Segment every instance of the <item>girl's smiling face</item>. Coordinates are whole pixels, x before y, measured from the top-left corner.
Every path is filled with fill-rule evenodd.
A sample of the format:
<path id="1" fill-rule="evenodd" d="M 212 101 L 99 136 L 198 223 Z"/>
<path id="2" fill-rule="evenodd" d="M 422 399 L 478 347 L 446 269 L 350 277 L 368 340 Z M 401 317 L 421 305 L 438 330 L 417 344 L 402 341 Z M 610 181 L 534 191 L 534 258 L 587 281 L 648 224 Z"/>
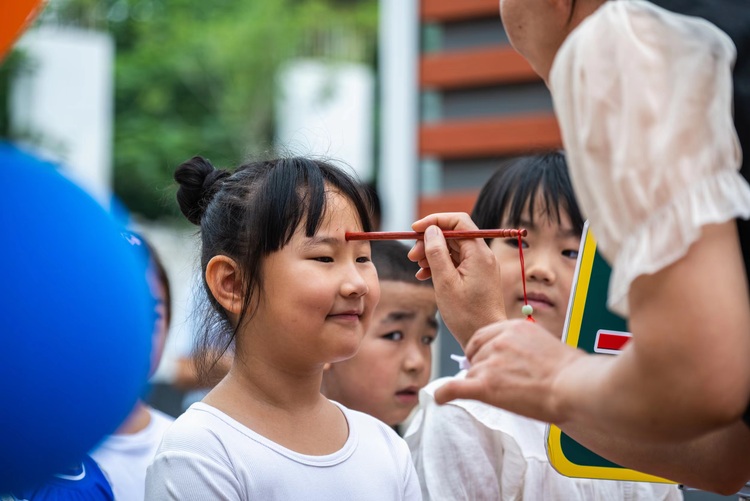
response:
<path id="1" fill-rule="evenodd" d="M 266 257 L 262 266 L 264 289 L 261 293 L 255 314 L 247 322 L 246 353 L 274 360 L 291 368 L 307 369 L 349 358 L 355 354 L 371 320 L 373 311 L 380 297 L 377 273 L 370 257 L 370 244 L 366 241 L 347 242 L 344 234 L 348 231 L 362 231 L 362 226 L 353 204 L 337 191 L 328 189 L 326 193 L 326 210 L 318 231 L 311 238 L 305 235 L 304 224 L 299 225 L 288 244 Z"/>

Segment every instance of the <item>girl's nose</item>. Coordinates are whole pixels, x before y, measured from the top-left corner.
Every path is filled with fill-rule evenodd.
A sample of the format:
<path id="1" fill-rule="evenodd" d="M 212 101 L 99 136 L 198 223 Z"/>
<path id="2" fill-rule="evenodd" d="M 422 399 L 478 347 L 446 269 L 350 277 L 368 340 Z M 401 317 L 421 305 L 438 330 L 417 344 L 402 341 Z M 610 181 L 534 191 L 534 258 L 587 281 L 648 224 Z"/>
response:
<path id="1" fill-rule="evenodd" d="M 346 274 L 345 278 L 342 284 L 342 295 L 348 297 L 359 297 L 369 293 L 369 287 L 363 275 L 357 270 L 349 270 Z"/>
<path id="2" fill-rule="evenodd" d="M 552 257 L 549 253 L 541 252 L 536 252 L 532 255 L 525 259 L 525 269 L 527 281 L 537 281 L 547 283 L 554 283 L 556 276 L 552 263 Z"/>

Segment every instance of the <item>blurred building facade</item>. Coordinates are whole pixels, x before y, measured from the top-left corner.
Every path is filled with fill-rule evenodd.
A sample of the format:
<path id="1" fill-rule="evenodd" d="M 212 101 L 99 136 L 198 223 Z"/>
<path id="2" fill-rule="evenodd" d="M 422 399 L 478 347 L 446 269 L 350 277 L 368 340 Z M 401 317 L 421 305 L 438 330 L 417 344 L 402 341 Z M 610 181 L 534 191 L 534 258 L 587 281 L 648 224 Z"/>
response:
<path id="1" fill-rule="evenodd" d="M 497 0 L 475 0 L 460 2 L 445 0 L 420 0 L 419 22 L 422 43 L 418 61 L 419 87 L 421 93 L 418 150 L 422 180 L 418 211 L 420 215 L 440 210 L 455 210 L 470 211 L 480 187 L 504 159 L 532 152 L 561 148 L 561 138 L 548 89 L 524 59 L 510 46 L 499 16 Z"/>

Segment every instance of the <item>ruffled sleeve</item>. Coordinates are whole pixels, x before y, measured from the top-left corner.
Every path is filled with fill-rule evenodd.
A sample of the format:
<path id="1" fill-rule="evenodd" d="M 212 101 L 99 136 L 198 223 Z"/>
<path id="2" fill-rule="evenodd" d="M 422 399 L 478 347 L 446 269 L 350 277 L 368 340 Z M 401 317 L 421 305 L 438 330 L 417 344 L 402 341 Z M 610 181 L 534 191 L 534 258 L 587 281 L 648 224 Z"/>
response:
<path id="1" fill-rule="evenodd" d="M 750 188 L 739 172 L 741 153 L 732 117 L 732 68 L 736 52 L 731 39 L 713 25 L 701 19 L 674 14 L 642 0 L 608 1 L 570 35 L 556 56 L 550 76 L 550 84 L 577 199 L 597 239 L 599 250 L 612 267 L 608 304 L 614 312 L 627 316 L 629 286 L 638 275 L 655 273 L 682 258 L 699 237 L 702 226 L 750 216 Z"/>

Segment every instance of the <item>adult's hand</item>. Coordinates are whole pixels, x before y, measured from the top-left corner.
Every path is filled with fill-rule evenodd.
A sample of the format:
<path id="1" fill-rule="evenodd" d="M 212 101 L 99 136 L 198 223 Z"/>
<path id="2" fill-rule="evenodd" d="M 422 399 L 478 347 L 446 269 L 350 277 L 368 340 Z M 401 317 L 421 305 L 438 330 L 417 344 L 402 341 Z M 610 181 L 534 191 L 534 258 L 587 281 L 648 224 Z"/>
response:
<path id="1" fill-rule="evenodd" d="M 447 327 L 464 349 L 471 335 L 481 327 L 506 318 L 504 305 L 501 292 L 502 288 L 500 270 L 493 254 L 483 239 L 445 239 L 441 230 L 477 230 L 476 226 L 467 213 L 441 213 L 428 216 L 411 225 L 415 231 L 425 232 L 424 241 L 418 241 L 409 253 L 410 259 L 418 263 L 421 268 L 416 277 L 422 279 L 432 278 L 439 311 Z"/>
<path id="2" fill-rule="evenodd" d="M 530 417 L 556 423 L 564 429 L 587 430 L 593 436 L 616 435 L 618 440 L 677 442 L 692 440 L 738 423 L 747 406 L 747 396 L 750 392 L 750 370 L 747 365 L 750 342 L 747 333 L 750 317 L 747 286 L 734 221 L 728 223 L 703 227 L 701 238 L 691 246 L 686 256 L 654 274 L 639 276 L 631 285 L 629 329 L 634 336 L 619 356 L 589 355 L 561 344 L 557 339 L 544 338 L 541 327 L 510 322 L 477 334 L 466 350 L 472 364 L 464 387 L 456 391 L 447 386 L 435 398 L 439 401 L 457 397 L 478 399 Z"/>
<path id="3" fill-rule="evenodd" d="M 466 378 L 449 382 L 436 391 L 435 400 L 441 404 L 458 398 L 476 400 L 542 421 L 560 423 L 566 420 L 565 410 L 561 406 L 556 385 L 560 374 L 569 366 L 585 354 L 581 351 L 568 346 L 538 324 L 522 320 L 512 320 L 492 324 L 478 331 L 466 345 L 466 354 L 472 363 Z"/>

